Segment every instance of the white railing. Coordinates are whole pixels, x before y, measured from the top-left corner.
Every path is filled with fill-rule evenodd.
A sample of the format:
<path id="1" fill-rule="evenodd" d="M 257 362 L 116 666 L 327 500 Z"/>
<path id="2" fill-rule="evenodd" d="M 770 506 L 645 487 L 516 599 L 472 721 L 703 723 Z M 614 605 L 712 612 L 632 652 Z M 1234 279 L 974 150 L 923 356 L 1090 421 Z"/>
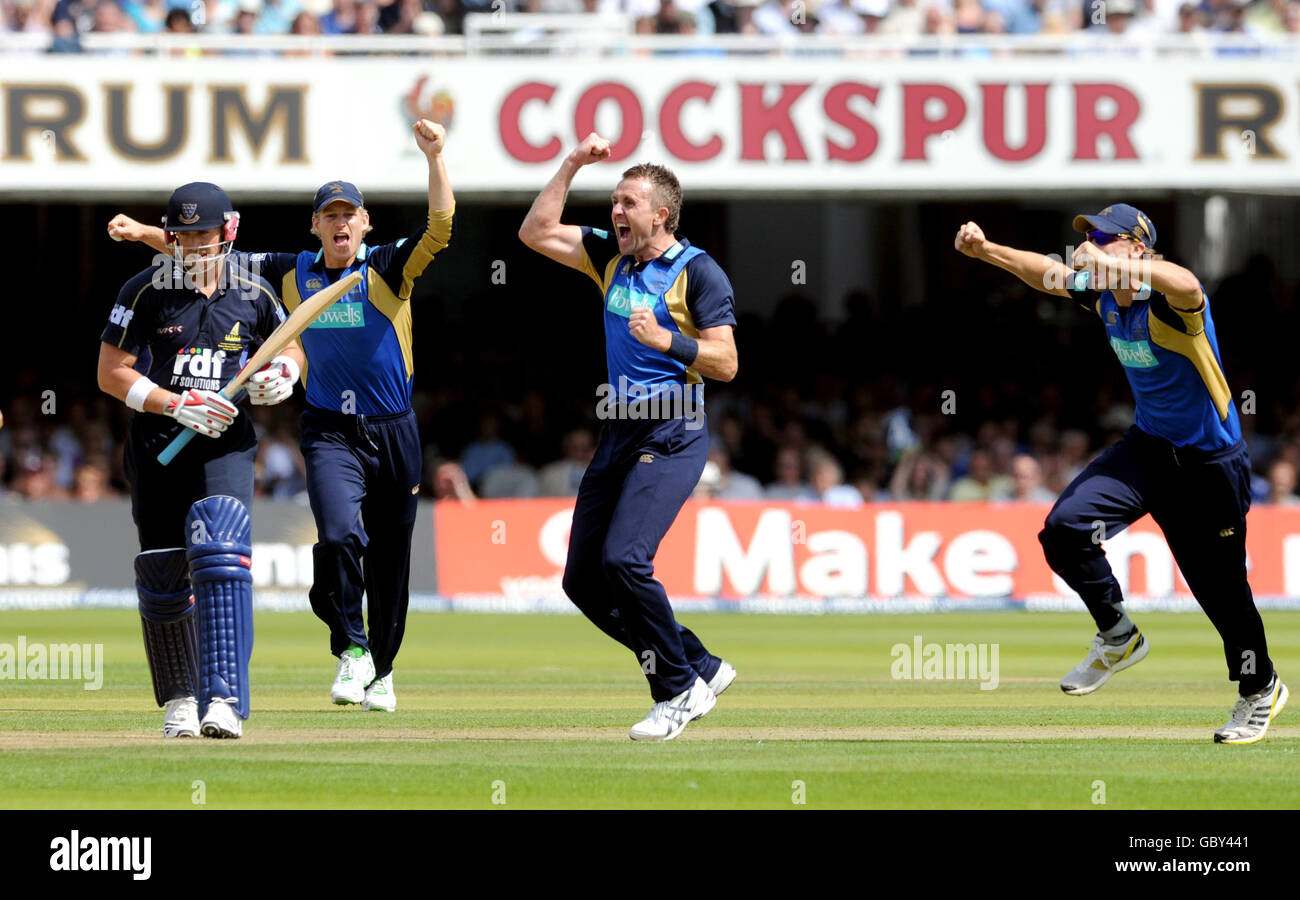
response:
<path id="1" fill-rule="evenodd" d="M 870 35 L 850 38 L 815 34 L 786 36 L 746 35 L 632 35 L 625 17 L 473 14 L 467 17 L 466 35 L 429 37 L 402 35 L 332 36 L 197 34 L 83 34 L 79 43 L 85 54 L 230 55 L 284 55 L 298 57 L 390 55 L 417 56 L 532 55 L 572 56 L 577 55 L 613 56 L 661 54 L 739 56 L 845 56 L 857 59 L 919 57 L 964 58 L 1085 55 L 1146 59 L 1256 55 L 1274 59 L 1300 59 L 1300 34 L 1253 36 L 1222 34 L 1120 36 L 1088 30 L 1064 35 L 982 35 L 922 36 Z M 0 56 L 19 53 L 43 53 L 50 47 L 50 38 L 44 35 L 0 33 Z M 469 25 L 475 15 L 490 21 Z M 560 31 L 567 20 L 575 26 Z M 500 20 L 512 20 L 506 28 Z"/>

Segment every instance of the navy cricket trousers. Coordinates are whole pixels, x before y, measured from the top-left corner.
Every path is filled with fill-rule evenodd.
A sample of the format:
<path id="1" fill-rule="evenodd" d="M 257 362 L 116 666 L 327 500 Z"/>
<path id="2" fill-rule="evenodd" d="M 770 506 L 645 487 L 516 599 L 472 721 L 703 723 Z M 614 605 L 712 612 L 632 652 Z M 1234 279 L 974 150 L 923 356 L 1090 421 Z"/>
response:
<path id="1" fill-rule="evenodd" d="M 659 544 L 697 484 L 708 455 L 708 432 L 702 415 L 696 420 L 610 420 L 603 426 L 595 454 L 581 481 L 574 511 L 562 588 L 574 604 L 601 630 L 633 651 L 648 681 L 654 701 L 665 701 L 690 688 L 698 676 L 710 681 L 721 664 L 689 629 L 677 623 L 663 585 L 654 577 L 653 564 Z"/>
<path id="2" fill-rule="evenodd" d="M 1244 442 L 1214 453 L 1179 447 L 1133 427 L 1078 475 L 1054 505 L 1039 536 L 1048 563 L 1083 600 L 1102 630 L 1120 621 L 1117 605 L 1122 599 L 1121 590 L 1098 541 L 1115 535 L 1148 512 L 1162 531 L 1191 592 L 1222 637 L 1230 681 L 1238 681 L 1242 696 L 1259 692 L 1270 680 L 1274 669 L 1268 655 L 1263 624 L 1255 605 L 1246 572 L 1246 515 L 1251 503 L 1249 458 Z"/>
<path id="3" fill-rule="evenodd" d="M 384 416 L 345 415 L 309 407 L 302 416 L 302 449 L 306 465 L 308 494 L 318 533 L 314 552 L 314 582 L 309 595 L 313 611 L 330 628 L 330 654 L 337 656 L 354 644 L 371 651 L 378 678 L 390 674 L 404 634 L 409 601 L 410 552 L 421 478 L 422 455 L 414 411 Z M 366 597 L 369 638 L 363 621 L 362 596 Z"/>
<path id="4" fill-rule="evenodd" d="M 256 436 L 246 416 L 239 417 L 231 427 L 217 439 L 199 435 L 166 467 L 157 461 L 157 456 L 183 428 L 175 425 L 161 426 L 147 420 L 159 418 L 138 413 L 130 422 L 124 449 L 124 472 L 130 488 L 133 518 L 137 527 L 141 551 L 189 547 L 185 524 L 190 508 L 195 502 L 214 495 L 227 495 L 238 499 L 251 514 L 254 489 L 254 463 L 257 450 Z"/>

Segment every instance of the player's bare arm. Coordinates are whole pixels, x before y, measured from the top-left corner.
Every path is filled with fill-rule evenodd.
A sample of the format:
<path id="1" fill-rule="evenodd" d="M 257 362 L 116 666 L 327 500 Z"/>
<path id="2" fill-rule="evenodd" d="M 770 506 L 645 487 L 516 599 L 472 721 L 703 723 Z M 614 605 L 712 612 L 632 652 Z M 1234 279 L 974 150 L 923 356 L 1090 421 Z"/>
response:
<path id="1" fill-rule="evenodd" d="M 738 372 L 738 356 L 731 324 L 700 329 L 696 342 L 698 354 L 693 361 L 684 363 L 705 377 L 726 382 L 732 381 Z M 629 330 L 640 343 L 668 355 L 672 347 L 674 333 L 658 324 L 652 309 L 640 308 L 632 311 L 629 317 Z"/>
<path id="2" fill-rule="evenodd" d="M 959 227 L 954 243 L 955 249 L 969 257 L 987 262 L 1010 272 L 1031 287 L 1039 291 L 1061 297 L 1069 296 L 1064 287 L 1068 277 L 1075 272 L 1062 262 L 1040 253 L 1022 250 L 988 241 L 979 225 L 971 220 Z"/>
<path id="3" fill-rule="evenodd" d="M 100 389 L 135 409 L 145 412 L 166 415 L 177 420 L 182 425 L 208 437 L 219 437 L 234 420 L 239 411 L 235 406 L 218 393 L 204 390 L 188 390 L 179 395 L 153 384 L 148 377 L 133 369 L 138 357 L 106 342 L 101 342 L 97 376 Z"/>
<path id="4" fill-rule="evenodd" d="M 572 268 L 581 268 L 583 263 L 582 230 L 577 226 L 561 224 L 560 220 L 569 188 L 577 173 L 583 166 L 607 160 L 611 153 L 610 142 L 593 132 L 584 139 L 564 160 L 559 170 L 534 201 L 519 231 L 519 237 L 525 245 L 549 258 Z"/>
<path id="5" fill-rule="evenodd" d="M 1075 250 L 1073 261 L 1075 268 L 1096 273 L 1096 289 L 1103 290 L 1112 285 L 1134 285 L 1140 282 L 1147 284 L 1153 290 L 1163 294 L 1172 307 L 1188 311 L 1200 310 L 1204 300 L 1200 283 L 1194 273 L 1172 262 L 1134 256 L 1120 256 L 1109 254 L 1088 240 Z"/>
<path id="6" fill-rule="evenodd" d="M 145 225 L 124 214 L 118 214 L 111 219 L 107 227 L 108 234 L 114 241 L 121 241 L 142 242 L 161 253 L 169 253 L 169 248 L 166 242 L 164 231 L 161 227 Z"/>
<path id="7" fill-rule="evenodd" d="M 454 209 L 455 202 L 442 154 L 446 139 L 445 127 L 440 124 L 424 118 L 413 124 L 413 129 L 418 147 L 425 155 L 429 165 L 428 188 L 428 207 L 431 212 L 449 212 Z"/>

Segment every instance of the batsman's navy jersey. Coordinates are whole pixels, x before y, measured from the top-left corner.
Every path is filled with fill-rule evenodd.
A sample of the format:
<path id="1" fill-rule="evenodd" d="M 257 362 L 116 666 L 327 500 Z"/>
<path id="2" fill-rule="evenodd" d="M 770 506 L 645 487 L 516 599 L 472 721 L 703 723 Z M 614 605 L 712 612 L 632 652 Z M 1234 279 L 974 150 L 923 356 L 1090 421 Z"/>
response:
<path id="1" fill-rule="evenodd" d="M 363 243 L 351 268 L 327 269 L 321 251 L 255 254 L 253 261 L 264 276 L 281 287 L 281 295 L 290 313 L 304 299 L 351 272 L 362 271 L 363 280 L 324 311 L 299 337 L 306 359 L 303 376 L 308 404 L 323 410 L 371 416 L 402 413 L 410 407 L 413 374 L 411 293 L 415 279 L 423 273 L 436 254 L 449 245 L 454 225 L 453 210 L 431 212 L 426 228 L 406 239 L 372 248 Z"/>
<path id="2" fill-rule="evenodd" d="M 232 251 L 226 258 L 219 286 L 210 297 L 186 286 L 177 266 L 170 261 L 146 269 L 129 280 L 119 294 L 100 339 L 138 357 L 135 368 L 160 386 L 179 394 L 188 389 L 219 391 L 241 368 L 267 337 L 286 317 L 272 285 L 250 268 L 247 253 Z M 247 416 L 240 416 L 221 438 L 197 443 L 204 446 L 242 439 L 244 429 L 251 427 Z M 151 430 L 176 433 L 183 427 L 166 417 L 147 414 L 141 417 Z"/>
<path id="3" fill-rule="evenodd" d="M 654 396 L 672 384 L 698 385 L 697 398 L 702 403 L 702 379 L 697 371 L 640 342 L 629 332 L 628 323 L 633 308 L 652 308 L 660 327 L 697 339 L 701 329 L 724 325 L 735 326 L 734 293 L 727 276 L 712 258 L 683 238 L 659 256 L 645 263 L 619 253 L 616 238 L 607 230 L 582 227 L 584 258 L 581 270 L 593 279 L 604 294 L 606 347 L 609 384 L 617 390 L 619 402 L 627 402 L 624 385 L 643 385 L 632 400 Z"/>
<path id="4" fill-rule="evenodd" d="M 1077 275 L 1069 290 L 1074 298 L 1101 317 L 1112 349 L 1123 366 L 1136 401 L 1136 426 L 1144 432 L 1164 439 L 1177 446 L 1213 451 L 1233 446 L 1241 439 L 1240 421 L 1222 367 L 1217 339 L 1208 301 L 1203 289 L 1201 307 L 1193 311 L 1172 308 L 1163 294 L 1151 290 L 1146 300 L 1135 299 L 1129 307 L 1120 307 L 1111 291 L 1099 292 L 1086 289 L 1086 279 Z"/>

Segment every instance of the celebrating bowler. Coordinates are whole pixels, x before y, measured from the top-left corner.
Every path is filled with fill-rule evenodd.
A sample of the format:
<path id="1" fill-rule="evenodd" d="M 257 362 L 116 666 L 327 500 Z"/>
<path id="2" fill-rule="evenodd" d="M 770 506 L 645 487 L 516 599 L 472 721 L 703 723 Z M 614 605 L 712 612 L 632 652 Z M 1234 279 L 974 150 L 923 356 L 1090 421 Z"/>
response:
<path id="1" fill-rule="evenodd" d="M 703 414 L 703 376 L 730 382 L 737 372 L 733 291 L 725 273 L 703 250 L 676 236 L 682 198 L 677 177 L 659 165 L 640 165 L 627 169 L 612 194 L 611 230 L 562 224 L 560 218 L 569 186 L 580 167 L 609 158 L 610 142 L 592 133 L 565 160 L 557 174 L 536 198 L 518 234 L 525 244 L 545 256 L 586 273 L 600 289 L 603 299 L 610 400 L 597 449 L 582 479 L 574 511 L 563 585 L 568 598 L 600 629 L 632 651 L 647 678 L 654 703 L 648 715 L 629 730 L 632 740 L 672 740 L 692 721 L 708 713 L 737 675 L 733 666 L 709 652 L 690 630 L 677 622 L 663 586 L 654 576 L 653 562 L 659 544 L 697 484 L 708 455 L 708 434 Z"/>

